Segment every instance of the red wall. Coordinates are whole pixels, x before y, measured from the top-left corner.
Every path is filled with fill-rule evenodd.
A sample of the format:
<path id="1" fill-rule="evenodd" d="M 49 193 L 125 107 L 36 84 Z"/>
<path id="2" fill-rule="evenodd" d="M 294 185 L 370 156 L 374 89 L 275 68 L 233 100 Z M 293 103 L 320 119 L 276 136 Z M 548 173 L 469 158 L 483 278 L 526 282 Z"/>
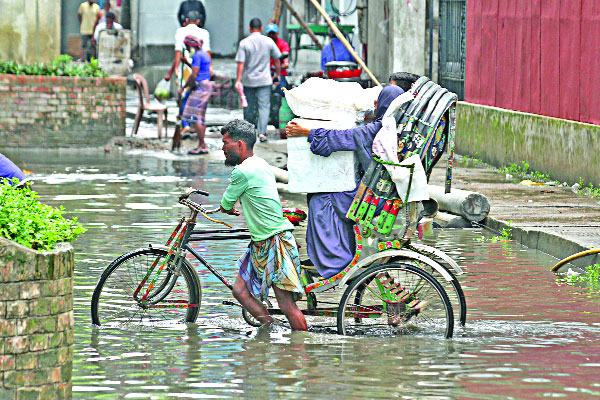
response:
<path id="1" fill-rule="evenodd" d="M 600 124 L 600 0 L 467 0 L 467 39 L 465 93 L 466 101 L 521 111 L 591 123 Z"/>

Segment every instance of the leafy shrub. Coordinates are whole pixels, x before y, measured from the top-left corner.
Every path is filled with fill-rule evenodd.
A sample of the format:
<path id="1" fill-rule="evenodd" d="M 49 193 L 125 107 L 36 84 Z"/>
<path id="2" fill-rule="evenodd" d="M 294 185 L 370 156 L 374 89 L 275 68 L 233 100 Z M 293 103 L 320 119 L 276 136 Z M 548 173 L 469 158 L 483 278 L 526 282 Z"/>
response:
<path id="1" fill-rule="evenodd" d="M 25 64 L 16 63 L 15 61 L 4 61 L 0 62 L 0 73 L 20 75 L 34 75 L 57 76 L 95 77 L 107 77 L 106 73 L 99 68 L 98 60 L 94 59 L 88 63 L 76 63 L 72 61 L 72 57 L 68 55 L 61 55 L 48 64 L 41 63 Z"/>
<path id="2" fill-rule="evenodd" d="M 591 290 L 596 291 L 600 290 L 600 264 L 594 264 L 586 267 L 586 272 L 582 275 L 575 273 L 569 268 L 566 276 L 560 277 L 558 279 L 558 283 L 565 283 L 573 285 L 577 283 L 585 283 Z"/>
<path id="3" fill-rule="evenodd" d="M 0 236 L 35 250 L 45 251 L 53 249 L 56 243 L 66 241 L 72 242 L 86 229 L 78 223 L 76 218 L 70 219 L 63 218 L 64 207 L 55 208 L 39 202 L 37 192 L 32 191 L 29 187 L 19 188 L 0 183 Z"/>

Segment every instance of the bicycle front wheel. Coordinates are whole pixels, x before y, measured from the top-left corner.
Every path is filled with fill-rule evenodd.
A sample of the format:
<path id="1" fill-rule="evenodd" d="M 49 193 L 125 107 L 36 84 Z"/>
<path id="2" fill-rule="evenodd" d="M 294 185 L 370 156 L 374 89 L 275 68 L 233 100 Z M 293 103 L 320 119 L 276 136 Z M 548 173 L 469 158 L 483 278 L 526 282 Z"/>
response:
<path id="1" fill-rule="evenodd" d="M 411 265 L 402 263 L 392 263 L 370 268 L 353 280 L 344 293 L 340 302 L 337 318 L 338 333 L 345 335 L 393 335 L 415 333 L 441 335 L 447 338 L 452 337 L 454 324 L 453 310 L 447 294 L 441 285 L 427 272 Z"/>
<path id="2" fill-rule="evenodd" d="M 201 298 L 201 290 L 198 276 L 187 260 L 182 260 L 179 272 L 173 259 L 166 263 L 157 280 L 145 300 L 142 299 L 156 273 L 169 253 L 165 249 L 151 248 L 137 249 L 121 256 L 111 263 L 103 273 L 93 293 L 91 308 L 92 321 L 95 325 L 125 327 L 166 326 L 181 322 L 194 322 L 198 315 Z M 142 282 L 148 271 L 155 264 L 154 270 L 143 285 Z M 138 294 L 134 294 L 139 287 Z"/>

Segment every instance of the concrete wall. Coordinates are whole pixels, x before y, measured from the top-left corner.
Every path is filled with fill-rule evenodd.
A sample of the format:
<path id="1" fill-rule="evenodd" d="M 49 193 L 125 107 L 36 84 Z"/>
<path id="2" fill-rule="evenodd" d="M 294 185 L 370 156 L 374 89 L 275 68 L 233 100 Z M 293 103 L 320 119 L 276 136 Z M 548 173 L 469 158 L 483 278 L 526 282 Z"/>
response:
<path id="1" fill-rule="evenodd" d="M 0 60 L 12 60 L 23 63 L 42 62 L 50 61 L 60 54 L 61 10 L 61 0 L 0 0 L 0 9 L 2 13 L 0 20 Z"/>
<path id="2" fill-rule="evenodd" d="M 424 55 L 426 52 L 425 34 L 426 36 L 426 0 L 412 0 L 410 1 L 390 1 L 390 41 L 389 46 L 390 72 L 402 71 L 406 71 L 421 75 L 425 74 L 426 67 Z"/>
<path id="3" fill-rule="evenodd" d="M 125 100 L 126 82 L 125 78 L 89 78 L 42 76 L 24 76 L 0 74 L 0 147 L 79 147 L 104 146 L 112 137 L 125 135 Z"/>
<path id="4" fill-rule="evenodd" d="M 582 177 L 587 183 L 600 184 L 600 126 L 549 117 L 463 102 L 460 102 L 457 109 L 456 151 L 461 154 L 476 155 L 484 161 L 498 167 L 523 161 L 529 163 L 531 169 L 550 174 L 553 179 L 575 183 Z"/>
<path id="5" fill-rule="evenodd" d="M 0 398 L 8 400 L 27 399 L 60 399 L 71 398 L 71 381 L 73 354 L 73 277 L 74 263 L 73 250 L 71 244 L 59 244 L 54 252 L 40 253 L 0 237 L 0 321 L 0 379 Z"/>
<path id="6" fill-rule="evenodd" d="M 389 60 L 389 50 L 390 24 L 388 0 L 369 0 L 368 5 L 368 62 L 367 66 L 371 69 L 372 73 L 382 82 L 387 82 L 390 73 Z"/>
<path id="7" fill-rule="evenodd" d="M 391 72 L 405 71 L 422 75 L 426 74 L 426 33 L 426 0 L 413 0 L 409 2 L 389 0 L 370 0 L 368 4 L 368 66 L 381 82 L 386 82 Z"/>

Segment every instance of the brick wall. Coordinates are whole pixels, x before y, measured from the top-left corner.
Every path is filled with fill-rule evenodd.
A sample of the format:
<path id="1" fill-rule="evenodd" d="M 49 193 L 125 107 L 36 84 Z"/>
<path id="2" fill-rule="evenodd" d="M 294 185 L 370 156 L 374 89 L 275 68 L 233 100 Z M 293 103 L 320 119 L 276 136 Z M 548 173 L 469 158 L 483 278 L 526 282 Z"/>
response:
<path id="1" fill-rule="evenodd" d="M 74 263 L 73 250 L 70 244 L 61 244 L 52 252 L 42 253 L 32 250 L 0 237 L 0 399 L 62 399 L 71 397 L 71 377 L 73 354 L 73 275 Z"/>
<path id="2" fill-rule="evenodd" d="M 125 136 L 125 100 L 126 78 L 89 78 L 42 76 L 29 76 L 0 74 L 0 147 L 86 147 L 103 146 L 109 142 L 112 136 Z"/>

